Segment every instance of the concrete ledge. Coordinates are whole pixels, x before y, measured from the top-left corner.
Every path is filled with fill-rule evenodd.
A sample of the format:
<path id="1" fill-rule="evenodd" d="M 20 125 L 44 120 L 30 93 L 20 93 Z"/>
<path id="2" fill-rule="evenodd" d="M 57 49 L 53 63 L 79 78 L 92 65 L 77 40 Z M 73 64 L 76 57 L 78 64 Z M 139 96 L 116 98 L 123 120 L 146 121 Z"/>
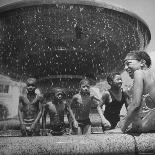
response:
<path id="1" fill-rule="evenodd" d="M 100 135 L 78 136 L 57 136 L 51 137 L 53 136 L 33 137 L 12 137 L 0 138 L 0 154 L 3 155 L 24 155 L 22 154 L 29 155 L 44 155 L 55 154 L 53 155 L 61 154 L 65 154 L 69 155 L 76 154 L 114 154 L 123 155 L 121 154 L 129 155 L 133 155 L 135 152 L 134 138 L 130 135 L 116 134 L 105 135 L 105 134 Z"/>
<path id="2" fill-rule="evenodd" d="M 92 154 L 113 155 L 154 155 L 155 153 L 155 134 L 153 133 L 137 135 L 120 134 L 116 133 L 118 134 L 98 134 L 86 136 L 78 136 L 74 135 L 68 136 L 56 136 L 28 137 L 1 137 L 0 140 L 0 154 L 3 155 L 46 155 L 55 154 L 53 155 L 61 154 L 65 154 L 69 155 L 76 154 Z"/>
<path id="3" fill-rule="evenodd" d="M 142 154 L 144 155 L 145 152 L 145 155 L 147 155 L 152 154 L 150 155 L 155 155 L 155 133 L 146 133 L 148 134 L 135 135 L 134 138 L 135 136 L 136 146 L 138 154 Z"/>
<path id="4" fill-rule="evenodd" d="M 69 155 L 76 154 L 92 154 L 113 155 L 154 155 L 155 153 L 155 134 L 153 133 L 144 134 L 138 135 L 134 135 L 122 134 L 116 133 L 118 134 L 99 134 L 84 136 L 71 135 L 63 136 L 52 136 L 30 137 L 0 137 L 0 155 L 44 155 L 55 154 L 53 155 L 61 154 L 65 154 Z"/>

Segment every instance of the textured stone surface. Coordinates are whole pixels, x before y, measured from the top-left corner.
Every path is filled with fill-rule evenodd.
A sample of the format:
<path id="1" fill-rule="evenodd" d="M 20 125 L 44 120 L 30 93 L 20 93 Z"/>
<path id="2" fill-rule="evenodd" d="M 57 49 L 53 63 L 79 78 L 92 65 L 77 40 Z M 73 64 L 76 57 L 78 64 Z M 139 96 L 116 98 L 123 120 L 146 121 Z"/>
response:
<path id="1" fill-rule="evenodd" d="M 145 153 L 146 155 L 147 153 L 150 154 L 154 155 L 155 153 L 155 133 L 146 133 L 148 134 L 144 134 L 136 135 L 134 136 L 136 141 L 137 149 L 136 149 L 139 154 Z"/>
<path id="2" fill-rule="evenodd" d="M 65 135 L 67 136 L 57 136 L 51 137 L 53 136 L 31 137 L 0 137 L 0 154 L 5 155 L 23 155 L 21 154 L 30 155 L 35 155 L 42 154 L 40 155 L 53 154 L 101 154 L 116 155 L 114 154 L 121 155 L 128 155 L 132 154 L 139 155 L 154 155 L 155 153 L 155 134 L 153 133 L 147 133 L 138 135 L 136 134 L 132 135 L 122 134 L 118 132 L 113 133 L 107 132 L 104 134 L 94 134 L 87 136 Z M 13 133 L 16 134 L 18 133 Z"/>
<path id="3" fill-rule="evenodd" d="M 106 154 L 112 154 L 110 155 L 115 154 L 122 155 L 120 154 L 130 155 L 134 154 L 135 149 L 133 137 L 129 135 L 115 134 L 108 135 L 100 134 L 101 135 L 80 136 L 73 136 L 53 137 L 24 137 L 26 138 L 20 137 L 4 138 L 0 138 L 0 154 L 7 155 L 18 155 L 22 154 L 29 155 L 35 155 L 42 154 L 40 155 L 49 154 Z"/>

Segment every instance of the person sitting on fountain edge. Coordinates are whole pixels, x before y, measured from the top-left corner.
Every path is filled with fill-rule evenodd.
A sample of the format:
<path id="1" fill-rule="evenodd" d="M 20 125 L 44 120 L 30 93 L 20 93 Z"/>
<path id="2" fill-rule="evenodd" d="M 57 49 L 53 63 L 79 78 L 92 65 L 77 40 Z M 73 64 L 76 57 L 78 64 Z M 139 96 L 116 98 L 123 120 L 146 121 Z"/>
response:
<path id="1" fill-rule="evenodd" d="M 120 112 L 122 108 L 123 104 L 125 104 L 126 109 L 129 103 L 129 97 L 127 93 L 123 91 L 122 86 L 122 79 L 120 73 L 116 72 L 112 72 L 114 73 L 109 74 L 107 78 L 107 81 L 111 88 L 109 90 L 105 90 L 102 95 L 101 100 L 102 98 L 102 102 L 98 108 L 99 113 L 104 113 L 104 116 L 107 121 L 111 125 L 107 126 L 102 123 L 103 125 L 102 127 L 103 131 L 106 130 L 110 129 L 114 129 L 117 125 L 117 124 L 120 120 Z M 101 114 L 100 115 L 101 117 Z"/>
<path id="2" fill-rule="evenodd" d="M 124 123 L 121 129 L 123 133 L 128 132 L 140 132 L 138 133 L 147 132 L 155 132 L 155 75 L 154 71 L 150 68 L 151 64 L 151 59 L 149 55 L 144 51 L 130 51 L 132 52 L 128 53 L 125 59 L 125 69 L 128 73 L 130 77 L 134 80 L 133 85 L 133 92 L 132 101 L 128 108 L 127 117 L 126 115 Z"/>
<path id="3" fill-rule="evenodd" d="M 73 116 L 74 118 L 73 113 L 71 109 L 69 104 L 65 99 L 65 95 L 64 91 L 60 88 L 53 88 L 53 94 L 54 94 L 53 98 L 44 105 L 44 113 L 42 118 L 43 128 L 44 131 L 43 135 L 49 135 L 58 136 L 67 134 L 65 125 L 64 120 L 65 111 L 66 111 L 69 123 L 70 123 L 69 115 L 72 119 Z M 47 114 L 49 114 L 50 120 L 50 130 L 48 134 L 45 130 L 46 126 L 46 118 Z"/>
<path id="4" fill-rule="evenodd" d="M 36 79 L 34 78 L 29 78 L 26 83 L 26 93 L 20 96 L 19 98 L 18 113 L 21 129 L 22 136 L 39 136 L 40 134 L 40 119 L 42 115 L 43 109 L 43 97 L 40 95 L 35 93 L 36 87 Z"/>
<path id="5" fill-rule="evenodd" d="M 96 95 L 92 94 L 91 90 L 90 89 L 90 83 L 88 79 L 84 79 L 80 81 L 80 89 L 79 93 L 74 95 L 71 101 L 71 107 L 74 108 L 74 114 L 75 116 L 72 124 L 72 134 L 80 135 L 83 134 L 83 135 L 87 134 L 91 134 L 91 122 L 89 116 L 91 109 L 92 104 L 95 104 L 97 107 L 99 104 L 99 102 L 101 102 Z M 103 120 L 102 122 L 105 124 L 107 123 Z M 101 118 L 103 118 L 102 116 Z"/>

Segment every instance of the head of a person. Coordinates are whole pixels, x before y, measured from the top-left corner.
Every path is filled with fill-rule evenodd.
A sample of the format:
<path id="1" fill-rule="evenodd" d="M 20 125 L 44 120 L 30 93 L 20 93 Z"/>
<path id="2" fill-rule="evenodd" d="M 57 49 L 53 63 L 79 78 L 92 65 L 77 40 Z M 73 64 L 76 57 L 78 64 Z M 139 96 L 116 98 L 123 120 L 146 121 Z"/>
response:
<path id="1" fill-rule="evenodd" d="M 113 87 L 121 88 L 122 84 L 122 78 L 119 72 L 114 72 L 110 73 L 107 77 L 107 81 L 110 86 Z"/>
<path id="2" fill-rule="evenodd" d="M 80 82 L 80 92 L 84 93 L 85 94 L 89 93 L 90 91 L 90 81 L 87 79 L 82 79 Z"/>
<path id="3" fill-rule="evenodd" d="M 64 99 L 65 95 L 65 93 L 62 88 L 57 87 L 53 89 L 54 97 L 54 99 L 59 101 L 63 99 Z"/>
<path id="4" fill-rule="evenodd" d="M 34 78 L 28 78 L 26 82 L 27 91 L 30 93 L 34 93 L 36 89 L 36 79 Z"/>
<path id="5" fill-rule="evenodd" d="M 131 78 L 134 78 L 134 73 L 136 70 L 143 69 L 141 70 L 145 69 L 150 68 L 151 64 L 151 59 L 149 55 L 144 51 L 133 51 L 129 52 L 126 56 L 124 61 L 125 69 L 128 73 Z"/>

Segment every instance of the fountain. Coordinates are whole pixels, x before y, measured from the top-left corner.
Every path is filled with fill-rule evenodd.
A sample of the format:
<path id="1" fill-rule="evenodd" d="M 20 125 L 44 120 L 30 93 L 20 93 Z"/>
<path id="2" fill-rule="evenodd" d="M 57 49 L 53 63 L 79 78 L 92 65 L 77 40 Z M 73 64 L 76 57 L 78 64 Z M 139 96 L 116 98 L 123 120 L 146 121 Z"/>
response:
<path id="1" fill-rule="evenodd" d="M 57 85 L 77 89 L 77 84 L 82 77 L 87 77 L 93 81 L 104 79 L 109 72 L 116 71 L 123 71 L 123 60 L 127 53 L 132 50 L 145 49 L 151 40 L 151 33 L 146 23 L 139 17 L 135 14 L 128 11 L 105 3 L 98 0 L 2 0 L 0 3 L 0 73 L 8 76 L 16 80 L 24 81 L 29 77 L 37 77 L 41 88 L 45 90 L 43 86 L 46 82 L 47 87 Z M 14 137 L 9 138 L 1 137 L 0 146 L 0 154 L 8 155 L 15 154 L 75 154 L 118 154 L 155 153 L 153 136 L 155 134 L 141 135 L 139 136 L 133 135 L 113 134 L 84 136 L 52 137 L 28 137 L 24 138 Z"/>
<path id="2" fill-rule="evenodd" d="M 28 77 L 35 77 L 38 79 L 48 77 L 52 75 L 74 75 L 85 76 L 95 80 L 102 78 L 105 78 L 106 74 L 114 70 L 117 71 L 123 70 L 123 59 L 129 51 L 137 49 L 144 49 L 149 44 L 151 37 L 149 29 L 145 22 L 138 16 L 124 9 L 118 8 L 96 0 L 82 0 L 78 1 L 72 0 L 31 0 L 27 1 L 23 0 L 7 0 L 1 2 L 0 9 L 0 55 L 1 62 L 0 69 L 2 74 L 7 75 L 17 80 L 24 80 Z"/>

